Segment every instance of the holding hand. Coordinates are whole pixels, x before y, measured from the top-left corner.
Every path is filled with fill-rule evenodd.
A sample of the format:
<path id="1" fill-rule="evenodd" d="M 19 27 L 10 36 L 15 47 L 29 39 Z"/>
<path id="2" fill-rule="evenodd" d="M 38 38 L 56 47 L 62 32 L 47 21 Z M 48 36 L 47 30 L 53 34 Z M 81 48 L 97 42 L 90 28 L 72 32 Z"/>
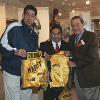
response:
<path id="1" fill-rule="evenodd" d="M 15 50 L 15 55 L 23 57 L 26 57 L 27 55 L 27 54 L 26 50 L 22 49 L 18 49 L 20 50 Z"/>
<path id="2" fill-rule="evenodd" d="M 71 55 L 71 52 L 69 51 L 64 51 L 65 55 L 68 57 L 72 56 Z"/>
<path id="3" fill-rule="evenodd" d="M 43 56 L 44 56 L 44 57 L 48 62 L 50 60 L 51 56 L 45 52 Z"/>
<path id="4" fill-rule="evenodd" d="M 76 63 L 72 61 L 70 61 L 68 62 L 69 66 L 69 67 L 73 68 L 76 67 Z"/>

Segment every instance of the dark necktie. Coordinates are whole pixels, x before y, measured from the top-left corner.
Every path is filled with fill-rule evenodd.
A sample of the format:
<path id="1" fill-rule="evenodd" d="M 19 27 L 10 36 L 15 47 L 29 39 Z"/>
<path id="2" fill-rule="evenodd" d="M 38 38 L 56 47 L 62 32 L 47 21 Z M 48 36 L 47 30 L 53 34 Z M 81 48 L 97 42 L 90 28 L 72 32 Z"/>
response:
<path id="1" fill-rule="evenodd" d="M 55 51 L 58 52 L 60 51 L 60 49 L 57 43 L 56 42 L 56 46 Z"/>

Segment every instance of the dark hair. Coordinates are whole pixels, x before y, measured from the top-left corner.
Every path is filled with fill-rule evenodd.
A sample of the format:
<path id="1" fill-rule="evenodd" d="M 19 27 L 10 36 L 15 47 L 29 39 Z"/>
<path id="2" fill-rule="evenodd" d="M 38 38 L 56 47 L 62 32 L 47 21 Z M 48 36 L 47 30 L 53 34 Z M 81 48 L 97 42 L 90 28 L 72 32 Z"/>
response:
<path id="1" fill-rule="evenodd" d="M 35 13 L 35 17 L 37 14 L 37 9 L 32 5 L 28 5 L 26 6 L 25 7 L 23 13 L 25 14 L 27 10 L 33 10 Z"/>
<path id="2" fill-rule="evenodd" d="M 52 31 L 52 30 L 56 28 L 60 30 L 61 34 L 62 32 L 62 27 L 59 25 L 53 25 L 50 30 L 50 34 Z"/>
<path id="3" fill-rule="evenodd" d="M 84 24 L 84 21 L 82 17 L 78 16 L 74 16 L 73 18 L 72 16 L 71 23 L 72 21 L 72 20 L 76 19 L 80 19 L 81 23 Z"/>
<path id="4" fill-rule="evenodd" d="M 57 8 L 54 8 L 53 11 L 53 16 L 54 16 L 58 15 L 59 11 Z"/>

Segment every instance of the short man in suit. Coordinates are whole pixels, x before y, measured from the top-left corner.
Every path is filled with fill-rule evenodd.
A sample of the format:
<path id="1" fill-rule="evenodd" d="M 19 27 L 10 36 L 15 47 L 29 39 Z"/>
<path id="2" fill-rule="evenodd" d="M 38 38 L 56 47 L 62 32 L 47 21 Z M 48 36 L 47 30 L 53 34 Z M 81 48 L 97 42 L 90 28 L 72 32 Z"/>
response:
<path id="1" fill-rule="evenodd" d="M 50 40 L 48 40 L 44 42 L 40 43 L 40 50 L 44 53 L 44 57 L 46 58 L 48 62 L 47 61 L 48 65 L 48 69 L 50 73 L 51 70 L 50 62 L 49 59 L 50 61 L 50 56 L 60 51 L 68 51 L 68 43 L 66 43 L 66 42 L 62 40 L 62 29 L 59 25 L 55 25 L 51 27 L 50 32 Z M 59 95 L 63 89 L 62 87 L 56 88 L 50 88 L 50 87 L 49 85 L 47 89 L 44 93 L 44 100 L 56 100 L 54 99 L 58 100 L 58 97 Z"/>
<path id="2" fill-rule="evenodd" d="M 83 19 L 79 16 L 74 16 L 71 20 L 71 25 L 73 34 L 72 35 L 69 40 L 70 45 L 70 49 L 73 57 L 72 60 L 74 61 L 70 62 L 73 66 L 70 67 L 74 67 L 75 71 L 74 76 L 74 80 L 77 91 L 78 96 L 78 100 L 99 100 L 98 98 L 99 94 L 100 78 L 100 65 L 98 53 L 98 46 L 97 42 L 96 33 L 91 32 L 86 30 L 85 28 L 84 30 L 84 23 Z"/>

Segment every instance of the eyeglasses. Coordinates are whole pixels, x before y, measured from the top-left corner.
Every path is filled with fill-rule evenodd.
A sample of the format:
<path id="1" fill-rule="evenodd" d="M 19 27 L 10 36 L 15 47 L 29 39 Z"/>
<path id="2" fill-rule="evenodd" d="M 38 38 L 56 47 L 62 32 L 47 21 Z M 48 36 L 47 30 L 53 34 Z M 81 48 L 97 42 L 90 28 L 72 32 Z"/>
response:
<path id="1" fill-rule="evenodd" d="M 62 32 L 55 33 L 53 32 L 50 34 L 55 35 L 60 35 L 61 33 Z"/>
<path id="2" fill-rule="evenodd" d="M 74 28 L 75 29 L 82 27 L 82 25 L 80 24 L 74 24 L 76 25 L 71 25 L 73 31 Z"/>

